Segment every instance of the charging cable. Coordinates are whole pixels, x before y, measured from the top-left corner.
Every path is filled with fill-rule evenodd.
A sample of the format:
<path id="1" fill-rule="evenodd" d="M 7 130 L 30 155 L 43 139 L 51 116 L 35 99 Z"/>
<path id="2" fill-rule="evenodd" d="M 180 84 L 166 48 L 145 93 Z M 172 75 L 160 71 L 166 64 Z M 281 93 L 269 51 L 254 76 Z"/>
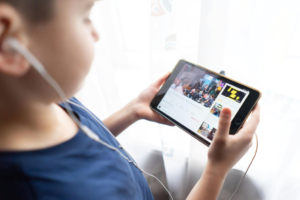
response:
<path id="1" fill-rule="evenodd" d="M 70 116 L 83 132 L 89 137 L 95 141 L 100 143 L 110 149 L 115 151 L 119 154 L 126 160 L 134 165 L 138 169 L 143 173 L 156 179 L 163 187 L 167 192 L 171 198 L 173 200 L 173 198 L 171 194 L 161 181 L 156 177 L 146 172 L 137 165 L 111 132 L 90 112 L 85 108 L 70 101 L 66 102 L 67 99 L 65 94 L 59 85 L 51 76 L 46 70 L 40 61 L 27 49 L 16 39 L 11 37 L 5 40 L 3 44 L 4 48 L 11 48 L 23 56 L 39 73 L 45 80 L 57 93 L 60 97 L 67 111 Z M 118 143 L 120 148 L 122 148 L 128 157 L 127 157 L 120 152 L 120 150 L 108 144 L 100 139 L 99 136 L 92 131 L 86 126 L 82 125 L 80 121 L 76 117 L 69 104 L 69 103 L 73 104 L 83 109 L 89 113 L 103 128 L 111 134 L 113 138 L 115 138 Z"/>

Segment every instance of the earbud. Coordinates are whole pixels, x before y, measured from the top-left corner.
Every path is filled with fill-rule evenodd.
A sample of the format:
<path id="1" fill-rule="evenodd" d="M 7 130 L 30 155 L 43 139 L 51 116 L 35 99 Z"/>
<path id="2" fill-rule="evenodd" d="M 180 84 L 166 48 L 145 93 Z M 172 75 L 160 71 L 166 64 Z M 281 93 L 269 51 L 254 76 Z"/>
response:
<path id="1" fill-rule="evenodd" d="M 10 43 L 9 40 L 5 39 L 7 40 L 3 40 L 5 41 L 3 42 L 1 47 L 1 51 L 7 53 L 13 53 L 17 52 L 12 49 L 14 48 L 12 48 Z"/>
<path id="2" fill-rule="evenodd" d="M 24 46 L 16 39 L 12 37 L 9 37 L 5 39 L 2 46 L 2 50 L 5 52 L 18 53 L 24 57 L 39 73 L 45 73 L 45 69 L 44 67 L 34 55 Z"/>

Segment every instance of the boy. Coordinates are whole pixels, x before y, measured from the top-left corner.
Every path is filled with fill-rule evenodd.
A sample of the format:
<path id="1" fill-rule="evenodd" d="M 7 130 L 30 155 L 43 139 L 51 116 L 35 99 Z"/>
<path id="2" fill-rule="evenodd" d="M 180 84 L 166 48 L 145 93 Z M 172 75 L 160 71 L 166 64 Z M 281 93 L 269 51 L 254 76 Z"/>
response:
<path id="1" fill-rule="evenodd" d="M 62 101 L 57 94 L 24 58 L 17 53 L 6 50 L 3 46 L 3 41 L 9 37 L 14 37 L 34 54 L 60 86 L 71 101 L 83 107 L 77 100 L 72 97 L 79 89 L 89 70 L 93 57 L 93 42 L 98 41 L 98 35 L 89 19 L 89 14 L 95 0 L 0 0 L 0 160 L 0 199 L 83 199 L 130 200 L 153 199 L 152 195 L 142 173 L 130 162 L 114 151 L 91 139 L 83 133 L 70 117 L 63 106 L 57 103 Z M 251 145 L 252 138 L 259 122 L 259 107 L 256 107 L 248 124 L 235 136 L 229 136 L 230 119 L 231 113 L 229 109 L 223 108 L 220 118 L 220 125 L 213 142 L 209 150 L 207 167 L 199 181 L 189 195 L 188 199 L 216 199 L 223 183 L 226 175 L 231 168 L 245 153 Z M 148 107 L 150 102 L 168 76 L 167 73 L 143 92 L 122 109 L 103 121 L 112 134 L 116 136 L 133 123 L 140 119 L 145 119 L 168 125 L 172 124 L 155 113 Z M 88 127 L 99 136 L 102 140 L 118 149 L 125 155 L 124 150 L 119 146 L 114 137 L 93 118 L 79 107 L 71 105 L 72 109 L 82 124 Z"/>

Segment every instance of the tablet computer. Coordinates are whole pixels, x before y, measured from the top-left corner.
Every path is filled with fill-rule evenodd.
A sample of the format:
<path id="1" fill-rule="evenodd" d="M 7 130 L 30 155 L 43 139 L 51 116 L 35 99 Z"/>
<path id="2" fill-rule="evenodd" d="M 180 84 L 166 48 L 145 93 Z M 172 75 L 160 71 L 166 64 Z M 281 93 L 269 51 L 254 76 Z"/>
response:
<path id="1" fill-rule="evenodd" d="M 261 94 L 259 91 L 244 84 L 240 83 L 220 74 L 200 66 L 196 65 L 184 60 L 180 60 L 175 67 L 172 72 L 151 103 L 150 106 L 154 111 L 172 122 L 177 126 L 207 146 L 210 145 L 218 128 L 219 118 L 222 108 L 227 107 L 231 109 L 232 113 L 231 125 L 230 130 L 230 134 L 236 134 L 242 126 L 260 98 Z"/>

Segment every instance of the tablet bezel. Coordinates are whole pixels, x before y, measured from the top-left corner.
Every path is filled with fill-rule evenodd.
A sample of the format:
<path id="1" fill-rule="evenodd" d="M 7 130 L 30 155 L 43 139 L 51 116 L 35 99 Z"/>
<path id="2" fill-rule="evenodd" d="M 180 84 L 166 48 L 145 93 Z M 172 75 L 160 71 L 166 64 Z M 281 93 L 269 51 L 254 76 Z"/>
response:
<path id="1" fill-rule="evenodd" d="M 241 89 L 249 91 L 249 94 L 245 101 L 231 122 L 230 133 L 232 135 L 236 134 L 243 125 L 247 119 L 253 109 L 261 97 L 261 92 L 251 87 L 233 80 L 227 77 L 203 67 L 189 62 L 184 60 L 179 60 L 179 61 L 166 81 L 150 104 L 150 108 L 165 118 L 172 122 L 177 126 L 207 146 L 211 144 L 209 142 L 186 127 L 179 122 L 175 120 L 170 116 L 157 109 L 158 104 L 159 104 L 173 83 L 174 83 L 175 79 L 181 71 L 183 67 L 186 63 L 193 67 L 197 67 L 205 71 L 209 75 Z M 243 122 L 239 124 L 234 123 L 238 118 Z"/>

